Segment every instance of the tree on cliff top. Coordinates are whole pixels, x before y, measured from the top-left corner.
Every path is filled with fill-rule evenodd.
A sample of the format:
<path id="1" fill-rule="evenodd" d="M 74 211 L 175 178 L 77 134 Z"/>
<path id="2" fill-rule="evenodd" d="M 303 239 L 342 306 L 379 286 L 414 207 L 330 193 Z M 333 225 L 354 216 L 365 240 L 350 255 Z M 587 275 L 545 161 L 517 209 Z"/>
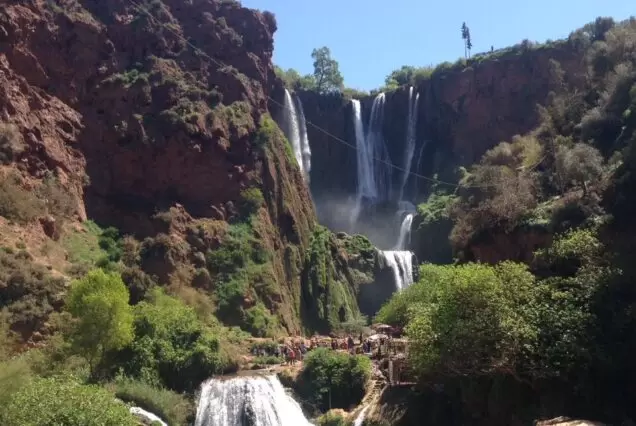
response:
<path id="1" fill-rule="evenodd" d="M 316 82 L 316 90 L 320 93 L 325 93 L 337 91 L 342 91 L 344 79 L 339 70 L 339 66 L 337 61 L 331 58 L 331 53 L 329 47 L 322 47 L 312 50 L 312 57 L 314 60 L 314 75 Z"/>
<path id="2" fill-rule="evenodd" d="M 464 22 L 461 27 L 462 39 L 464 40 L 465 46 L 465 57 L 468 58 L 470 57 L 470 51 L 472 48 L 472 43 L 469 29 L 465 22 Z"/>

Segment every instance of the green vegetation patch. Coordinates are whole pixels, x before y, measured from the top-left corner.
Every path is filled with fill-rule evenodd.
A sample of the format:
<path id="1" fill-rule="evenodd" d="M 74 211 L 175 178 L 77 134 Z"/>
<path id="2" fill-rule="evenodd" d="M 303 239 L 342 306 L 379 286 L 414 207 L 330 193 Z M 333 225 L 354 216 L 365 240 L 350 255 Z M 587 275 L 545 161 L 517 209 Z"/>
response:
<path id="1" fill-rule="evenodd" d="M 67 379 L 43 378 L 38 378 L 23 387 L 11 396 L 7 405 L 0 408 L 0 419 L 2 424 L 8 426 L 29 426 L 52 425 L 81 426 L 134 426 L 138 423 L 129 412 L 128 407 L 115 399 L 113 394 L 95 385 L 83 385 Z"/>
<path id="2" fill-rule="evenodd" d="M 353 356 L 323 348 L 318 348 L 308 353 L 303 362 L 303 370 L 298 378 L 297 389 L 301 397 L 324 412 L 332 408 L 341 408 L 348 409 L 359 404 L 364 396 L 367 383 L 371 376 L 371 362 L 368 357 L 359 355 Z"/>

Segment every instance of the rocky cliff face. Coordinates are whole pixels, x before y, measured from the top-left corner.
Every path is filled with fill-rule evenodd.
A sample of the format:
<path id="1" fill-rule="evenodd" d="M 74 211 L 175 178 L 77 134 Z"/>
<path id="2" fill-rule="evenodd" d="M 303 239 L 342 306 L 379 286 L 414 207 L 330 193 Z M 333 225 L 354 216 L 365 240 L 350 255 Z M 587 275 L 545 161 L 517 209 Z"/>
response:
<path id="1" fill-rule="evenodd" d="M 477 161 L 486 150 L 516 134 L 523 134 L 536 126 L 538 119 L 536 104 L 544 104 L 550 91 L 558 91 L 562 84 L 578 87 L 585 82 L 585 67 L 582 54 L 565 42 L 551 47 L 511 51 L 500 56 L 473 61 L 466 67 L 437 72 L 417 88 L 420 95 L 416 134 L 417 144 L 411 167 L 412 171 L 425 176 L 436 174 L 451 180 L 454 167 L 458 165 L 468 165 Z M 313 160 L 311 176 L 312 192 L 318 204 L 323 196 L 355 193 L 355 150 L 310 126 L 308 130 Z M 319 96 L 313 93 L 300 93 L 307 119 L 337 137 L 355 146 L 355 139 L 350 101 L 338 96 Z M 408 111 L 408 87 L 387 94 L 384 121 L 384 135 L 392 162 L 403 168 Z M 420 201 L 427 188 L 427 181 L 409 178 L 406 193 L 408 199 Z M 361 99 L 364 123 L 368 122 L 373 96 Z M 397 185 L 403 173 L 394 169 L 392 182 Z"/>
<path id="2" fill-rule="evenodd" d="M 20 146 L 5 164 L 4 171 L 16 170 L 24 181 L 23 190 L 38 186 L 47 175 L 54 175 L 65 193 L 71 193 L 76 207 L 64 217 L 72 222 L 89 218 L 133 236 L 138 242 L 132 245 L 128 266 L 140 266 L 143 273 L 176 290 L 189 285 L 213 296 L 221 319 L 256 332 L 268 332 L 283 328 L 291 332 L 300 331 L 301 277 L 316 220 L 310 195 L 279 129 L 269 117 L 267 97 L 280 83 L 275 80 L 271 61 L 276 24 L 273 15 L 243 8 L 234 1 L 208 0 L 181 1 L 13 0 L 0 6 L 0 122 L 12 129 L 11 144 Z"/>

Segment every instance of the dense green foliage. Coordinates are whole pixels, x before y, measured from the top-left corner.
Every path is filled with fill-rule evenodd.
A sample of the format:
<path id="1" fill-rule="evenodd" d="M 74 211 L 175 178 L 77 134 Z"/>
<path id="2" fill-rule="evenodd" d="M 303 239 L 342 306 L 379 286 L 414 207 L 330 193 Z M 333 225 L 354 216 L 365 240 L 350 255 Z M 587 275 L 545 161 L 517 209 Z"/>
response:
<path id="1" fill-rule="evenodd" d="M 320 348 L 310 352 L 306 357 L 303 363 L 303 369 L 299 378 L 298 390 L 302 398 L 319 407 L 323 412 L 333 408 L 343 408 L 347 409 L 354 406 L 360 402 L 364 395 L 366 386 L 371 374 L 371 361 L 365 356 L 352 356 L 348 354 L 336 352 L 328 349 Z"/>
<path id="2" fill-rule="evenodd" d="M 413 235 L 412 239 L 414 247 L 413 248 L 418 258 L 427 260 L 434 263 L 450 263 L 452 260 L 452 249 L 449 241 L 448 236 L 453 226 L 453 222 L 451 218 L 451 209 L 456 199 L 455 195 L 448 194 L 434 188 L 425 203 L 422 203 L 417 206 L 417 214 L 414 219 Z"/>
<path id="3" fill-rule="evenodd" d="M 66 308 L 73 316 L 75 320 L 70 332 L 70 338 L 76 351 L 84 356 L 93 368 L 103 357 L 106 352 L 123 348 L 133 340 L 133 320 L 132 311 L 129 303 L 129 293 L 120 276 L 114 273 L 107 273 L 102 270 L 93 270 L 84 277 L 72 283 L 66 304 Z"/>
<path id="4" fill-rule="evenodd" d="M 176 391 L 194 391 L 200 384 L 203 379 L 222 372 L 229 367 L 229 360 L 221 351 L 219 338 L 198 319 L 196 311 L 177 299 L 165 294 L 158 288 L 151 292 L 149 301 L 142 302 L 134 307 L 134 340 L 115 356 L 115 366 L 121 366 L 126 375 L 138 378 L 149 384 L 157 386 L 165 386 Z"/>
<path id="5" fill-rule="evenodd" d="M 115 400 L 114 395 L 98 386 L 82 385 L 66 379 L 37 379 L 24 386 L 12 395 L 7 405 L 0 408 L 0 422 L 7 426 L 51 426 L 55 425 L 76 426 L 133 426 L 137 424 L 125 405 Z"/>
<path id="6" fill-rule="evenodd" d="M 344 277 L 338 274 L 335 265 L 338 254 L 337 244 L 333 233 L 321 226 L 317 226 L 313 233 L 305 262 L 306 277 L 303 287 L 303 298 L 304 318 L 309 329 L 325 332 L 338 328 L 340 323 L 350 321 L 357 318 L 359 314 L 355 297 L 353 290 Z M 355 246 L 366 245 L 363 239 L 358 239 L 352 242 Z M 353 250 L 354 246 L 349 246 L 349 250 Z"/>

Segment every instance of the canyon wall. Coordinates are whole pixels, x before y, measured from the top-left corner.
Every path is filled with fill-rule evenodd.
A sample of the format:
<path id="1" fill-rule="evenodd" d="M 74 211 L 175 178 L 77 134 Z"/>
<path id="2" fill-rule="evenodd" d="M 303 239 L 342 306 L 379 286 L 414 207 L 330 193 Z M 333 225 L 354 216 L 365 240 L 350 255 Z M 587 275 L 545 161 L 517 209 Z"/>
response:
<path id="1" fill-rule="evenodd" d="M 454 170 L 457 166 L 467 166 L 478 160 L 485 151 L 502 141 L 509 140 L 516 134 L 523 134 L 536 126 L 539 118 L 536 106 L 545 103 L 551 90 L 558 92 L 563 86 L 580 87 L 585 83 L 586 68 L 581 52 L 566 42 L 559 42 L 545 47 L 512 49 L 499 55 L 486 56 L 469 61 L 467 65 L 438 71 L 416 88 L 420 95 L 416 134 L 417 143 L 411 166 L 411 172 L 430 177 L 434 174 L 451 181 L 455 179 Z M 356 177 L 356 152 L 337 138 L 355 146 L 351 102 L 339 95 L 318 95 L 312 92 L 300 92 L 307 119 L 321 129 L 309 125 L 308 130 L 312 151 L 311 190 L 317 205 L 325 197 L 345 198 L 355 193 Z M 384 124 L 384 135 L 392 162 L 403 169 L 408 110 L 408 87 L 403 87 L 387 94 Z M 425 196 L 430 182 L 410 177 L 405 191 L 406 199 L 417 202 Z M 374 96 L 362 98 L 363 122 L 367 123 Z M 394 169 L 392 179 L 395 186 L 402 178 L 402 172 Z"/>
<path id="2" fill-rule="evenodd" d="M 276 24 L 273 14 L 242 8 L 238 2 L 215 0 L 179 1 L 30 0 L 5 2 L 0 8 L 0 124 L 9 131 L 2 135 L 3 149 L 14 149 L 2 168 L 4 174 L 17 174 L 21 183 L 16 193 L 27 194 L 43 185 L 46 176 L 53 176 L 63 192 L 72 195 L 74 207 L 60 216 L 68 226 L 57 231 L 64 233 L 89 218 L 103 226 L 112 226 L 133 238 L 125 265 L 182 295 L 190 287 L 214 304 L 217 316 L 228 325 L 238 325 L 256 334 L 281 331 L 296 333 L 302 330 L 301 311 L 312 308 L 302 306 L 303 280 L 313 261 L 309 251 L 317 222 L 311 197 L 283 135 L 269 115 L 268 96 L 283 87 L 275 76 L 271 62 Z M 13 232 L 18 239 L 28 231 L 36 245 L 26 245 L 26 251 L 35 252 L 51 241 L 44 218 L 32 217 L 19 226 L 3 222 L 3 236 Z M 319 291 L 347 294 L 330 309 L 348 308 L 339 318 L 345 322 L 358 314 L 355 291 L 345 277 Z M 69 261 L 53 266 L 46 257 L 33 261 L 45 263 L 55 275 L 68 276 Z M 346 260 L 330 264 L 337 279 L 348 274 Z M 321 321 L 332 312 L 319 312 L 314 315 Z"/>

